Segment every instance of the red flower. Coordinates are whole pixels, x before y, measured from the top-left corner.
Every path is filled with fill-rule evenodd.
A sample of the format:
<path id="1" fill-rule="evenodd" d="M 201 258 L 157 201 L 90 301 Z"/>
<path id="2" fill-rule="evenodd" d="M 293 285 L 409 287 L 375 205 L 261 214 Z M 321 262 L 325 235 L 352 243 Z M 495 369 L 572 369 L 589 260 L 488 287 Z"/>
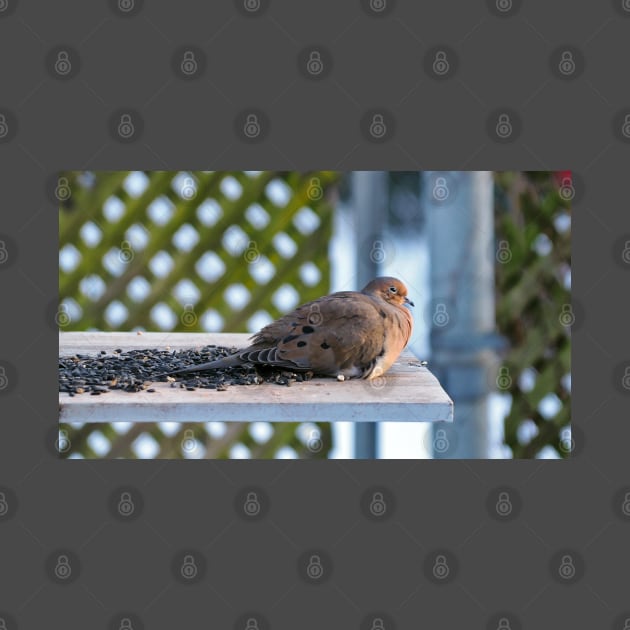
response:
<path id="1" fill-rule="evenodd" d="M 555 171 L 553 174 L 555 180 L 558 186 L 570 186 L 572 183 L 572 170 L 564 170 L 562 171 Z"/>

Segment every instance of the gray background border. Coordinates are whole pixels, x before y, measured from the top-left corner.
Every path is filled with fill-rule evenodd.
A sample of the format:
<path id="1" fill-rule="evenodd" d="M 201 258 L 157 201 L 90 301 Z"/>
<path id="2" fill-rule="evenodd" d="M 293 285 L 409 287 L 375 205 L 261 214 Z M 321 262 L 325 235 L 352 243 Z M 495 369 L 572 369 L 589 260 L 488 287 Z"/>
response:
<path id="1" fill-rule="evenodd" d="M 0 361 L 9 382 L 0 392 L 0 484 L 6 503 L 0 510 L 0 614 L 8 630 L 53 625 L 66 628 L 122 628 L 126 617 L 133 628 L 245 628 L 249 618 L 260 628 L 373 628 L 377 617 L 385 628 L 498 628 L 503 618 L 511 628 L 624 628 L 630 572 L 629 517 L 622 511 L 624 494 L 630 491 L 628 395 L 621 378 L 630 361 L 627 290 L 630 268 L 621 255 L 630 234 L 626 201 L 630 140 L 622 132 L 630 108 L 630 14 L 624 1 L 589 3 L 506 0 L 447 3 L 382 0 L 299 2 L 272 0 L 215 3 L 123 0 L 39 2 L 0 0 L 0 236 L 8 259 L 0 266 L 2 292 Z M 567 462 L 63 462 L 56 460 L 53 441 L 57 415 L 54 306 L 57 287 L 57 205 L 50 189 L 51 177 L 61 168 L 226 169 L 575 169 L 584 185 L 574 205 L 573 293 L 584 317 L 573 333 L 573 424 L 578 427 L 574 456 Z M 250 522 L 235 510 L 235 497 L 254 483 L 266 492 L 265 516 Z M 380 523 L 361 508 L 363 494 L 372 487 L 385 488 L 395 503 L 395 512 Z M 518 494 L 519 515 L 503 522 L 492 513 L 490 496 L 506 486 Z M 112 493 L 123 486 L 138 494 L 142 510 L 127 522 L 113 512 Z M 448 72 L 436 74 L 430 55 L 442 47 L 452 56 Z M 325 580 L 309 579 L 304 561 L 319 553 Z M 508 140 L 495 134 L 497 117 L 508 112 L 514 133 Z M 185 555 L 192 555 L 199 571 L 188 581 L 177 571 Z M 177 56 L 187 49 L 196 51 L 196 71 L 184 73 Z M 261 129 L 255 138 L 244 136 L 242 122 L 254 111 Z M 370 137 L 369 124 L 375 113 L 382 115 L 387 133 Z M 54 574 L 60 554 L 68 556 L 72 580 Z M 315 76 L 303 66 L 317 50 L 325 68 Z M 447 559 L 451 573 L 443 580 L 432 571 L 438 555 Z M 573 52 L 574 68 L 568 75 L 558 71 L 563 50 Z M 122 115 L 130 115 L 134 132 L 125 138 L 116 132 Z M 568 580 L 559 576 L 559 562 L 569 554 L 575 570 Z M 70 67 L 55 68 L 61 51 L 67 51 Z"/>

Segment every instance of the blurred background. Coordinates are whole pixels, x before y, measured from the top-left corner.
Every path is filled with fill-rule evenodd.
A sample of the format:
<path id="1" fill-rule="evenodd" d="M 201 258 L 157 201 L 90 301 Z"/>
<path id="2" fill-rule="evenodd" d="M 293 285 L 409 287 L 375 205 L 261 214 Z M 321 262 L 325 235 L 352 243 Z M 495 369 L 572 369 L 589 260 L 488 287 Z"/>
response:
<path id="1" fill-rule="evenodd" d="M 415 304 L 411 351 L 428 365 L 455 403 L 455 423 L 326 423 L 237 423 L 131 423 L 59 425 L 65 458 L 565 458 L 571 453 L 570 410 L 570 334 L 575 318 L 571 304 L 570 205 L 575 194 L 571 172 L 332 172 L 231 171 L 227 172 L 70 171 L 59 174 L 54 193 L 59 201 L 59 307 L 56 318 L 61 331 L 128 331 L 253 332 L 298 305 L 337 290 L 359 290 L 375 275 L 392 275 L 403 279 Z"/>

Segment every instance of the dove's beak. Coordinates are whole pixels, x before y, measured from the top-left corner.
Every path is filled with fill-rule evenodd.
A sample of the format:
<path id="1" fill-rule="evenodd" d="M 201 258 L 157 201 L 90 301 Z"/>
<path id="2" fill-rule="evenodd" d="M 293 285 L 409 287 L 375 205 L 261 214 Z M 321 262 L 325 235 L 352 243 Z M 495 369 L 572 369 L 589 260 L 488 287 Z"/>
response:
<path id="1" fill-rule="evenodd" d="M 404 302 L 405 304 L 413 307 L 415 306 L 414 302 L 410 300 L 406 295 L 404 298 Z"/>

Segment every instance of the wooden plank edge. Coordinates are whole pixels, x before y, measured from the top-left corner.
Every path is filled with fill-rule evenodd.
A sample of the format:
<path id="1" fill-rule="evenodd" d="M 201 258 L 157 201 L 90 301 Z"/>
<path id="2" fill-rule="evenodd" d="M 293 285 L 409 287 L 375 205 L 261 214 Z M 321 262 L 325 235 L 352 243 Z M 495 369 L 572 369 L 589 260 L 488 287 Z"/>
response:
<path id="1" fill-rule="evenodd" d="M 454 403 L 450 400 L 442 402 L 398 405 L 371 403 L 367 415 L 365 407 L 354 403 L 330 402 L 331 413 L 327 416 L 326 403 L 284 403 L 281 408 L 274 408 L 273 417 L 260 404 L 236 403 L 222 403 L 219 409 L 215 406 L 202 403 L 183 403 L 172 405 L 149 406 L 137 403 L 133 404 L 107 405 L 97 402 L 78 405 L 67 405 L 60 403 L 59 422 L 67 423 L 78 422 L 84 423 L 149 422 L 255 422 L 259 421 L 272 422 L 346 422 L 453 422 Z"/>

